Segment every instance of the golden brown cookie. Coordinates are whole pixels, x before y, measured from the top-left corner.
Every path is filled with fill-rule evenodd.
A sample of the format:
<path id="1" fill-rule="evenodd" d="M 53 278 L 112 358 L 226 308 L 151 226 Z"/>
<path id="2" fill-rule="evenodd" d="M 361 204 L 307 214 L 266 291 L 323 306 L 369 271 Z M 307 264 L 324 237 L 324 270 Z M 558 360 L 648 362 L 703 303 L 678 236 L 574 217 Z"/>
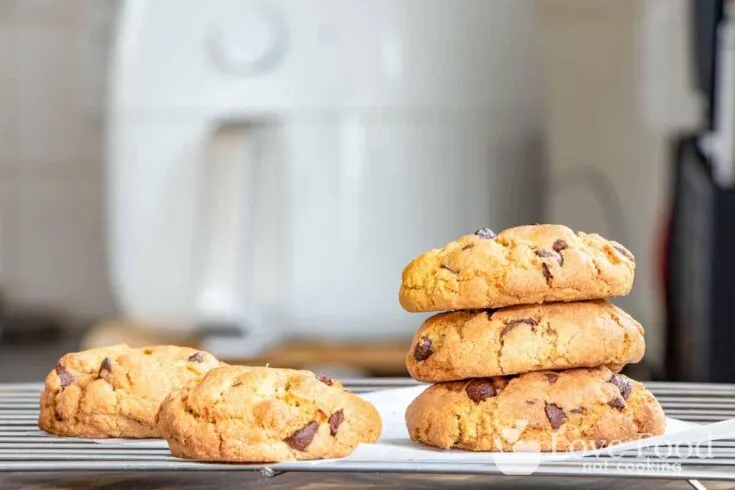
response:
<path id="1" fill-rule="evenodd" d="M 561 301 L 577 301 L 627 295 L 632 287 L 635 269 L 634 256 L 619 243 L 607 240 L 596 234 L 576 233 L 563 225 L 528 225 L 507 229 L 497 235 L 488 229 L 482 229 L 472 234 L 464 236 L 442 248 L 429 251 L 414 259 L 403 271 L 399 297 L 401 305 L 409 312 L 425 312 L 447 310 L 495 308 L 514 305 Z"/>
<path id="2" fill-rule="evenodd" d="M 458 448 L 475 451 L 512 451 L 516 450 L 563 451 L 598 448 L 616 443 L 663 434 L 665 427 L 665 416 L 655 397 L 639 383 L 603 367 L 590 369 L 585 368 L 556 372 L 532 372 L 513 377 L 483 378 L 465 381 L 443 383 L 432 385 L 410 404 L 406 413 L 407 428 L 412 440 L 441 448 Z"/>
<path id="3" fill-rule="evenodd" d="M 172 393 L 162 404 L 158 417 L 158 428 L 167 441 L 174 456 L 210 461 L 241 462 L 271 462 L 345 457 L 350 454 L 360 442 L 375 442 L 381 434 L 382 424 L 379 414 L 370 403 L 345 390 L 338 381 L 306 371 L 261 367 L 229 366 L 210 371 L 201 381 L 190 383 L 180 390 Z"/>
<path id="4" fill-rule="evenodd" d="M 117 437 L 130 438 L 159 437 L 155 424 L 155 417 L 161 402 L 170 391 L 191 380 L 198 379 L 211 369 L 221 364 L 211 354 L 188 348 L 172 346 L 155 346 L 135 349 L 124 345 L 105 347 L 64 355 L 47 377 L 40 402 L 39 428 L 55 435 L 97 438 Z"/>
<path id="5" fill-rule="evenodd" d="M 472 310 L 441 313 L 428 318 L 415 335 L 406 360 L 408 371 L 417 380 L 427 382 L 440 382 L 479 377 L 501 376 L 531 371 L 607 365 L 617 371 L 626 364 L 639 362 L 645 353 L 644 329 L 631 316 L 605 300 L 517 306 L 494 310 Z"/>

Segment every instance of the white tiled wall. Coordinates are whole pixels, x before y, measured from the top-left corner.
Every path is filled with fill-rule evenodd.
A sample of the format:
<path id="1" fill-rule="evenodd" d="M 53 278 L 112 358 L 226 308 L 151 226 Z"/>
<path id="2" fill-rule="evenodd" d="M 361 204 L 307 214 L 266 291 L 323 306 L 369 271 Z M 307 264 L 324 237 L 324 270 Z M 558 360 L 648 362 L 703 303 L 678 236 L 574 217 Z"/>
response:
<path id="1" fill-rule="evenodd" d="M 110 314 L 115 310 L 107 279 L 104 226 L 103 172 L 103 85 L 111 33 L 110 26 L 117 7 L 117 0 L 0 0 L 0 287 L 13 300 L 26 305 L 38 304 L 63 309 L 76 318 L 87 320 Z"/>

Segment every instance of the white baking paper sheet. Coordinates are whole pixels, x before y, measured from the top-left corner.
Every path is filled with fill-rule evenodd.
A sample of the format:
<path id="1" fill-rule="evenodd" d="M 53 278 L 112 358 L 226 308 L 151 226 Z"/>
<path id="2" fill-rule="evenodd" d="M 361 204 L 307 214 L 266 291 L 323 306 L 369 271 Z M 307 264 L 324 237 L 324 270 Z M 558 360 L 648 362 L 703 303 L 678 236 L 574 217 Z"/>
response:
<path id="1" fill-rule="evenodd" d="M 667 427 L 664 435 L 637 441 L 614 445 L 604 449 L 583 451 L 550 453 L 526 452 L 473 452 L 454 449 L 444 450 L 429 447 L 410 441 L 405 425 L 404 416 L 407 405 L 424 390 L 426 386 L 377 391 L 360 396 L 374 404 L 380 413 L 383 421 L 383 430 L 380 440 L 375 444 L 361 444 L 353 454 L 342 460 L 347 462 L 372 463 L 388 462 L 393 463 L 493 463 L 499 467 L 517 465 L 535 466 L 545 461 L 557 461 L 597 455 L 607 455 L 636 448 L 641 449 L 655 446 L 657 456 L 695 457 L 688 451 L 706 451 L 705 442 L 718 439 L 735 438 L 735 418 L 704 426 L 667 417 Z M 140 448 L 167 448 L 167 443 L 162 440 L 91 439 L 95 442 L 108 445 L 133 446 Z M 306 467 L 334 460 L 302 461 Z"/>

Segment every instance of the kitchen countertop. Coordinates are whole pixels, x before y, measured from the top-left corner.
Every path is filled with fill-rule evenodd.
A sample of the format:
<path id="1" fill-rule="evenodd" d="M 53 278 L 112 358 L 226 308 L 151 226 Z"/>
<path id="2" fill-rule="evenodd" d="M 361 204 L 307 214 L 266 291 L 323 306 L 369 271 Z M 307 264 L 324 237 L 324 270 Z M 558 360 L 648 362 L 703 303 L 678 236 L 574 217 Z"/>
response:
<path id="1" fill-rule="evenodd" d="M 253 472 L 158 472 L 100 473 L 80 472 L 26 473 L 0 473 L 0 488 L 5 489 L 35 488 L 47 490 L 58 489 L 88 490 L 102 488 L 106 490 L 125 489 L 212 489 L 221 490 L 249 488 L 286 489 L 302 488 L 317 489 L 397 488 L 406 489 L 483 489 L 491 487 L 501 489 L 577 489 L 681 489 L 702 488 L 722 490 L 735 488 L 732 483 L 703 482 L 701 487 L 696 487 L 685 481 L 632 479 L 617 478 L 507 477 L 480 475 L 438 475 L 371 473 L 285 473 L 270 477 Z"/>

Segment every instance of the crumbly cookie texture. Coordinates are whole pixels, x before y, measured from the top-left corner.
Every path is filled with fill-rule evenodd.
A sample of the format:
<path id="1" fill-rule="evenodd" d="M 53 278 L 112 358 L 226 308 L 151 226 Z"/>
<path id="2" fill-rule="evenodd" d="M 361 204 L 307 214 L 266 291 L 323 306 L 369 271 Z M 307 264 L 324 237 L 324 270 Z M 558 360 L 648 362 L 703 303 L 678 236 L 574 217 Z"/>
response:
<path id="1" fill-rule="evenodd" d="M 199 379 L 210 370 L 220 365 L 219 361 L 209 353 L 188 348 L 172 346 L 154 346 L 142 348 L 131 348 L 126 345 L 116 345 L 103 348 L 92 349 L 63 356 L 45 380 L 45 387 L 40 400 L 39 428 L 55 435 L 97 438 L 119 437 L 124 438 L 148 438 L 161 436 L 155 426 L 155 417 L 161 402 L 171 391 L 191 380 Z"/>
<path id="2" fill-rule="evenodd" d="M 443 383 L 432 385 L 411 403 L 406 412 L 407 427 L 412 440 L 440 448 L 458 448 L 475 451 L 565 451 L 598 448 L 620 442 L 663 434 L 665 427 L 665 416 L 654 396 L 639 383 L 604 367 L 575 369 L 558 372 L 533 372 L 514 377 L 481 378 L 467 381 Z"/>
<path id="3" fill-rule="evenodd" d="M 601 300 L 579 302 L 517 306 L 494 310 L 479 310 L 457 311 L 438 314 L 427 319 L 414 336 L 406 361 L 410 375 L 421 382 L 440 382 L 479 377 L 501 376 L 531 371 L 607 365 L 618 372 L 625 364 L 639 362 L 645 353 L 644 328 L 629 315 L 609 302 Z"/>
<path id="4" fill-rule="evenodd" d="M 345 457 L 350 454 L 360 442 L 376 442 L 382 430 L 381 418 L 375 408 L 368 402 L 345 390 L 338 381 L 307 371 L 261 367 L 229 366 L 212 370 L 200 381 L 194 381 L 167 397 L 158 415 L 158 428 L 168 442 L 174 456 L 210 461 L 239 462 L 271 462 Z"/>
<path id="5" fill-rule="evenodd" d="M 426 312 L 447 310 L 496 308 L 514 305 L 562 301 L 576 301 L 621 296 L 629 294 L 634 280 L 635 260 L 631 252 L 617 242 L 608 240 L 596 234 L 576 233 L 564 225 L 527 225 L 504 230 L 497 235 L 487 228 L 464 236 L 442 248 L 429 251 L 414 259 L 403 271 L 399 299 L 402 306 L 409 312 Z"/>

